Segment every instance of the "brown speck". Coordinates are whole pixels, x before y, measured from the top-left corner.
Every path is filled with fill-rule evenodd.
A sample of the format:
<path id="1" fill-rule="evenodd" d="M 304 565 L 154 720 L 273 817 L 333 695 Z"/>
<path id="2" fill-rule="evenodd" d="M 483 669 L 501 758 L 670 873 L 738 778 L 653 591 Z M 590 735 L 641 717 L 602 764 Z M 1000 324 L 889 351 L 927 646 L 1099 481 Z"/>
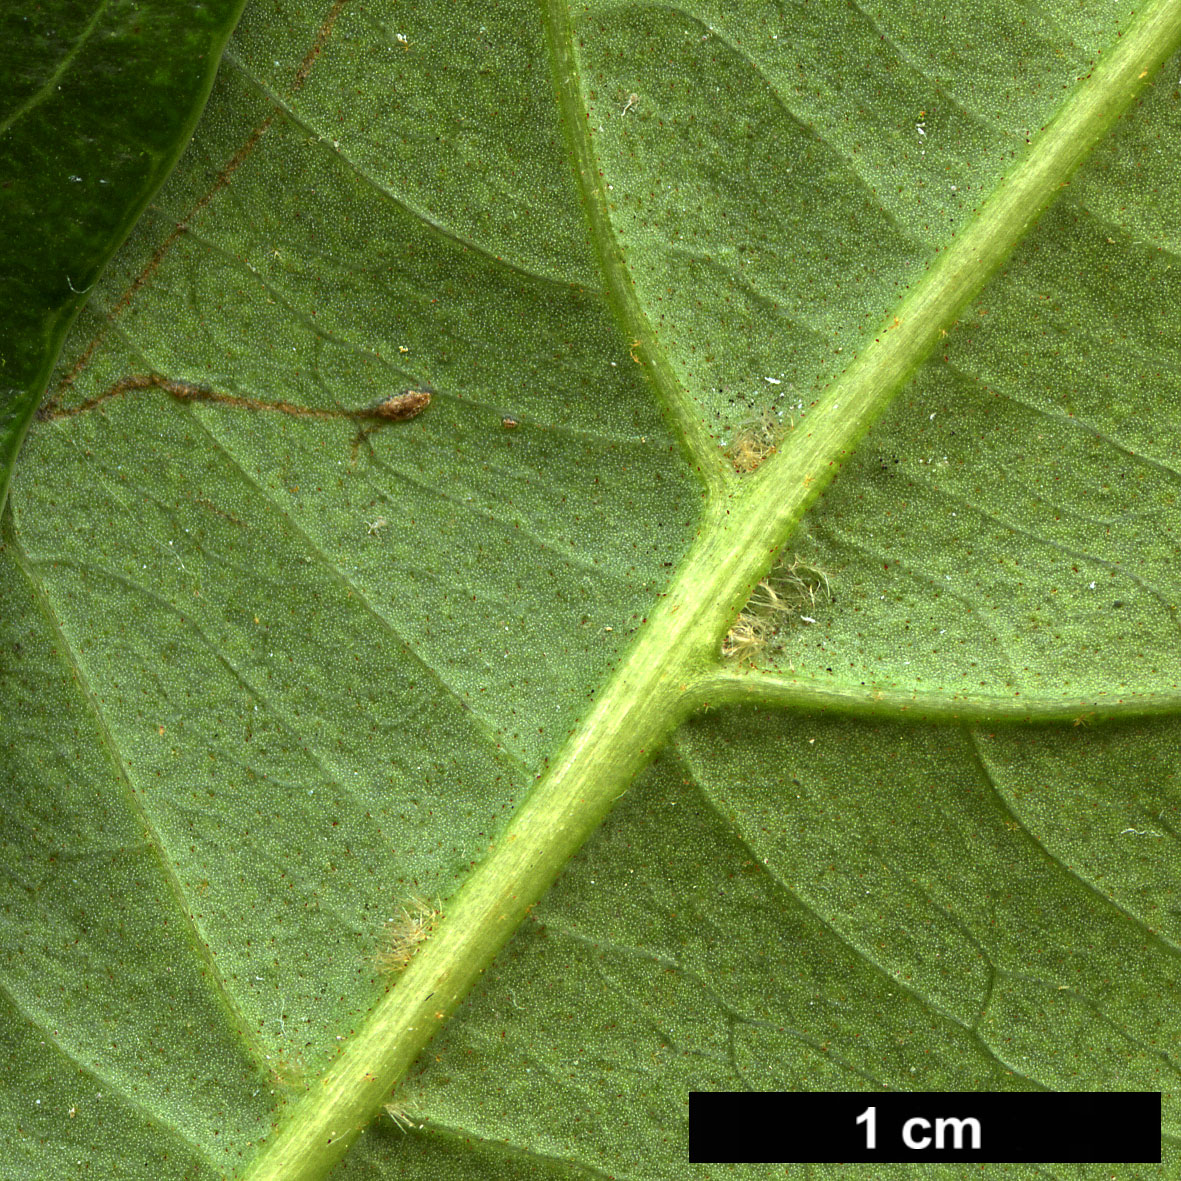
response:
<path id="1" fill-rule="evenodd" d="M 502 427 L 505 429 L 516 429 L 519 425 L 519 421 L 514 418 L 505 416 L 507 417 L 502 418 Z"/>
<path id="2" fill-rule="evenodd" d="M 403 393 L 391 396 L 372 407 L 360 412 L 361 417 L 379 418 L 391 421 L 400 421 L 412 418 L 422 412 L 431 402 L 431 393 L 425 390 L 410 390 Z"/>

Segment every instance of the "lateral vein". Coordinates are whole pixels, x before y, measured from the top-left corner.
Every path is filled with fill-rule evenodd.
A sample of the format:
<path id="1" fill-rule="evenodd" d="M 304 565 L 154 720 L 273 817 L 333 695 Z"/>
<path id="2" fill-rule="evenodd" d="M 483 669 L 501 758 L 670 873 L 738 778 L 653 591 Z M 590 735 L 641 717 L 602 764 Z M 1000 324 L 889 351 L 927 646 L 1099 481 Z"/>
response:
<path id="1" fill-rule="evenodd" d="M 708 489 L 720 493 L 734 476 L 716 440 L 711 437 L 692 397 L 676 375 L 639 300 L 619 241 L 615 233 L 593 143 L 590 111 L 584 104 L 569 10 L 564 0 L 542 0 L 541 8 L 549 47 L 563 124 L 573 156 L 580 195 L 589 224 L 590 234 L 605 280 L 607 299 L 628 342 L 632 358 L 644 368 L 658 401 L 692 465 Z"/>

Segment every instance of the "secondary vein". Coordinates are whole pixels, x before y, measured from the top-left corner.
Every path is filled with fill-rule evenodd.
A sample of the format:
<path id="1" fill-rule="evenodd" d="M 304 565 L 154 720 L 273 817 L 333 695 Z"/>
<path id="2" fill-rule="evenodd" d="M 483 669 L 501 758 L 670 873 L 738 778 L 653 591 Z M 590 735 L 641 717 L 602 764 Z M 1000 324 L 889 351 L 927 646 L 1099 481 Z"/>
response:
<path id="1" fill-rule="evenodd" d="M 1007 697 L 996 693 L 957 692 L 951 689 L 916 690 L 868 685 L 828 684 L 815 678 L 765 672 L 720 669 L 700 677 L 690 689 L 700 709 L 728 705 L 747 705 L 884 718 L 982 724 L 1011 722 L 1088 724 L 1122 718 L 1181 715 L 1181 690 L 1167 693 L 1103 693 L 1074 696 L 1025 695 L 1017 690 Z"/>
<path id="2" fill-rule="evenodd" d="M 627 340 L 633 359 L 644 367 L 660 405 L 694 467 L 708 489 L 719 493 L 734 476 L 716 440 L 709 434 L 696 403 L 676 375 L 641 304 L 614 228 L 591 134 L 592 111 L 586 106 L 581 86 L 570 15 L 565 0 L 542 0 L 542 14 L 551 55 L 563 126 L 573 155 L 578 187 L 589 224 L 590 235 L 602 269 L 610 305 Z"/>
<path id="3" fill-rule="evenodd" d="M 30 559 L 17 539 L 9 513 L 4 520 L 3 543 L 11 550 L 16 565 L 28 584 L 31 596 L 56 642 L 55 647 L 79 689 L 79 693 L 90 713 L 111 766 L 112 775 L 120 787 L 128 811 L 138 821 L 159 868 L 162 880 L 182 920 L 182 928 L 191 946 L 203 965 L 211 992 L 224 1009 L 232 1026 L 239 1034 L 247 1051 L 257 1064 L 265 1068 L 267 1056 L 265 1047 L 253 1029 L 206 941 L 189 904 L 189 899 L 161 835 L 132 782 L 132 778 L 85 670 L 76 658 L 76 650 L 65 635 Z"/>

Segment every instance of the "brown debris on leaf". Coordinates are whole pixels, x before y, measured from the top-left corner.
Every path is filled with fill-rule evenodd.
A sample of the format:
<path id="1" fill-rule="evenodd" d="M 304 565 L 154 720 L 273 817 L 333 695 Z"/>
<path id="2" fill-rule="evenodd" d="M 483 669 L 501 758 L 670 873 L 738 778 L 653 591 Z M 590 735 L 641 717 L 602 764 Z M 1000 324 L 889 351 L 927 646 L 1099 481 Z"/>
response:
<path id="1" fill-rule="evenodd" d="M 769 408 L 764 408 L 761 412 L 746 419 L 739 423 L 736 435 L 724 452 L 735 471 L 740 474 L 751 474 L 770 456 L 776 452 L 778 440 L 782 432 L 782 426 L 775 412 Z"/>
<path id="2" fill-rule="evenodd" d="M 415 417 L 429 405 L 432 394 L 426 390 L 408 390 L 403 393 L 391 396 L 371 407 L 357 413 L 357 417 L 382 419 L 389 421 L 402 421 Z"/>
<path id="3" fill-rule="evenodd" d="M 818 622 L 811 612 L 832 599 L 829 576 L 823 569 L 805 561 L 796 555 L 791 563 L 780 563 L 757 584 L 747 604 L 723 639 L 721 651 L 724 658 L 741 662 L 752 659 L 767 648 L 786 630 L 801 624 L 809 625 Z"/>
<path id="4" fill-rule="evenodd" d="M 439 904 L 432 905 L 415 896 L 402 907 L 399 914 L 387 922 L 382 939 L 382 945 L 377 955 L 378 968 L 393 973 L 404 971 L 420 946 L 433 932 L 442 914 Z"/>
<path id="5" fill-rule="evenodd" d="M 424 1126 L 422 1122 L 415 1122 L 415 1117 L 408 1115 L 404 1107 L 394 1102 L 384 1105 L 384 1111 L 400 1129 L 404 1133 L 416 1128 L 420 1129 Z"/>

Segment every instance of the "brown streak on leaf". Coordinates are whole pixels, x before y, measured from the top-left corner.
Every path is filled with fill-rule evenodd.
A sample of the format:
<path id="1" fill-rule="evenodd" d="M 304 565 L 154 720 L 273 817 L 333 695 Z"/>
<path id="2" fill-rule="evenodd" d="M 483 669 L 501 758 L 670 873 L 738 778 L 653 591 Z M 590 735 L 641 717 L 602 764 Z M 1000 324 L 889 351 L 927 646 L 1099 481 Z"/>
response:
<path id="1" fill-rule="evenodd" d="M 87 346 L 68 374 L 62 379 L 49 402 L 42 408 L 41 417 L 57 417 L 52 413 L 46 413 L 54 408 L 66 388 L 72 385 L 81 371 L 86 367 L 95 351 L 104 341 L 112 324 L 128 307 L 136 294 L 153 275 L 178 238 L 187 231 L 191 221 L 229 182 L 233 174 L 252 152 L 273 121 L 273 116 L 269 116 L 259 124 L 218 175 L 214 183 L 206 193 L 197 200 L 155 251 L 143 269 L 137 274 L 119 299 L 107 313 L 106 322 Z"/>
<path id="2" fill-rule="evenodd" d="M 198 199 L 154 252 L 146 265 L 135 277 L 106 315 L 106 323 L 89 343 L 68 374 L 63 378 L 41 414 L 43 418 L 58 417 L 56 413 L 45 413 L 57 403 L 66 388 L 72 385 L 81 371 L 86 367 L 94 353 L 106 338 L 111 324 L 125 311 L 137 293 L 157 270 L 177 239 L 187 231 L 191 222 L 230 181 L 231 177 L 252 153 L 275 119 L 273 114 L 267 116 L 252 132 L 218 174 L 210 189 Z M 293 95 L 303 87 L 347 0 L 335 0 L 312 44 L 296 72 L 292 86 Z"/>
<path id="3" fill-rule="evenodd" d="M 320 28 L 311 47 L 301 63 L 296 73 L 293 85 L 293 91 L 297 91 L 302 87 L 311 71 L 325 43 L 332 32 L 337 19 L 347 0 L 335 0 Z"/>
<path id="4" fill-rule="evenodd" d="M 282 401 L 270 402 L 248 397 L 223 393 L 206 386 L 167 378 L 157 373 L 123 377 L 105 391 L 79 404 L 66 408 L 47 402 L 38 412 L 39 420 L 48 421 L 75 416 L 94 409 L 106 402 L 132 391 L 159 389 L 181 402 L 204 402 L 259 412 L 274 412 L 296 417 L 324 420 L 344 418 L 356 421 L 375 418 L 381 422 L 402 421 L 417 416 L 431 402 L 431 395 L 428 391 L 413 390 L 390 396 L 374 406 L 356 411 L 342 409 L 319 409 Z"/>

